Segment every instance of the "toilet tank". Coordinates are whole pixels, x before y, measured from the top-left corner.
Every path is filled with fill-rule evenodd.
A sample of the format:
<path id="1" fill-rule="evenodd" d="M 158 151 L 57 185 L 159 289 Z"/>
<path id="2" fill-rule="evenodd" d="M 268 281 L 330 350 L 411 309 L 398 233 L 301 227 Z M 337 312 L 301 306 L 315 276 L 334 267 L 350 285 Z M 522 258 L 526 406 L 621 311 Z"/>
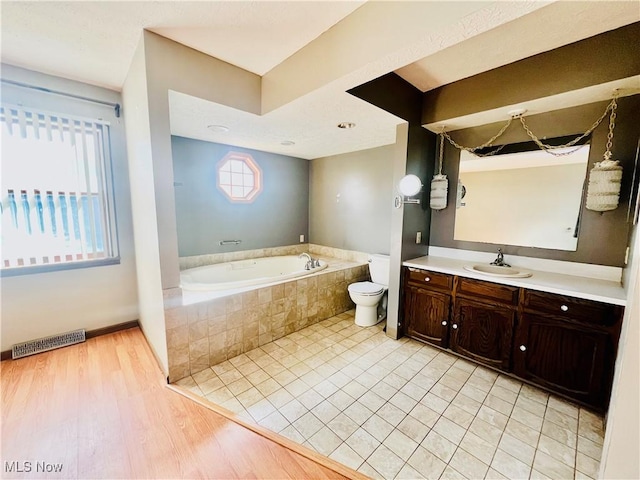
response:
<path id="1" fill-rule="evenodd" d="M 369 268 L 372 282 L 384 286 L 388 286 L 389 282 L 389 273 L 390 257 L 387 255 L 375 254 L 370 255 Z"/>

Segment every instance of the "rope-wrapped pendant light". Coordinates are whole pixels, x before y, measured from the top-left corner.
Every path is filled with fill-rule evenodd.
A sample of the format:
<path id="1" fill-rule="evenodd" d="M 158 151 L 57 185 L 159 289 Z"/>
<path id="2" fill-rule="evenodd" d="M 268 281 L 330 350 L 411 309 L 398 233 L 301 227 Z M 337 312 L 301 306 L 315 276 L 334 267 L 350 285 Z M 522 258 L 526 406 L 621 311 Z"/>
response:
<path id="1" fill-rule="evenodd" d="M 606 150 L 603 156 L 604 160 L 596 163 L 590 172 L 587 193 L 586 208 L 590 210 L 602 212 L 616 209 L 618 205 L 622 178 L 622 168 L 619 161 L 611 160 L 612 155 L 611 151 L 616 114 L 616 98 L 614 97 L 611 108 L 608 137 L 606 146 Z"/>
<path id="2" fill-rule="evenodd" d="M 430 209 L 437 210 L 445 209 L 447 205 L 448 183 L 447 176 L 442 174 L 444 142 L 444 136 L 442 132 L 440 135 L 439 164 L 439 169 L 437 174 L 433 178 L 431 183 L 430 202 Z"/>

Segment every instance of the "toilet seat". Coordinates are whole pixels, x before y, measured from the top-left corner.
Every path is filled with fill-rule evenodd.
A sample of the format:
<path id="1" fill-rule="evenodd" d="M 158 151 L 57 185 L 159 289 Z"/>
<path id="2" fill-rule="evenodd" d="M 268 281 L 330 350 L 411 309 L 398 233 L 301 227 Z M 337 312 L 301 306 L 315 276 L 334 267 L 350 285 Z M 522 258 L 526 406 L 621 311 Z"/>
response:
<path id="1" fill-rule="evenodd" d="M 355 294 L 367 296 L 373 296 L 378 295 L 384 292 L 386 288 L 378 284 L 371 282 L 359 282 L 348 285 L 348 291 Z"/>

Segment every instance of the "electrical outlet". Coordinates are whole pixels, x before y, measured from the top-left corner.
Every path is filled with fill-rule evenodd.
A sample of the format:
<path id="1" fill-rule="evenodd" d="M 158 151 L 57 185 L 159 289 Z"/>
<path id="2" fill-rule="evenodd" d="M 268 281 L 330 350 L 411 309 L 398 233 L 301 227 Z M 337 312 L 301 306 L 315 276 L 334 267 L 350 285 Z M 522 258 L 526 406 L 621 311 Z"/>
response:
<path id="1" fill-rule="evenodd" d="M 304 235 L 300 235 L 299 239 L 300 243 L 304 243 L 305 239 L 305 236 Z"/>
<path id="2" fill-rule="evenodd" d="M 416 235 L 416 244 L 420 244 L 422 241 L 422 232 L 417 232 Z"/>

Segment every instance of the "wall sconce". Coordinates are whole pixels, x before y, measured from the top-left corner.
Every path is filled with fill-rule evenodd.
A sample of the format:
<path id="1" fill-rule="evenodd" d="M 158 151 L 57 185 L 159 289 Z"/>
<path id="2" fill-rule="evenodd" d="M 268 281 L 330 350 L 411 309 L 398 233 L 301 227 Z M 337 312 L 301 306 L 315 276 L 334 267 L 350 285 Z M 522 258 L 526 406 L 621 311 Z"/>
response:
<path id="1" fill-rule="evenodd" d="M 395 208 L 400 208 L 404 204 L 420 204 L 420 199 L 406 197 L 413 197 L 421 191 L 423 185 L 420 179 L 415 175 L 410 174 L 403 177 L 398 184 L 398 190 L 401 195 L 397 195 L 394 199 Z"/>

